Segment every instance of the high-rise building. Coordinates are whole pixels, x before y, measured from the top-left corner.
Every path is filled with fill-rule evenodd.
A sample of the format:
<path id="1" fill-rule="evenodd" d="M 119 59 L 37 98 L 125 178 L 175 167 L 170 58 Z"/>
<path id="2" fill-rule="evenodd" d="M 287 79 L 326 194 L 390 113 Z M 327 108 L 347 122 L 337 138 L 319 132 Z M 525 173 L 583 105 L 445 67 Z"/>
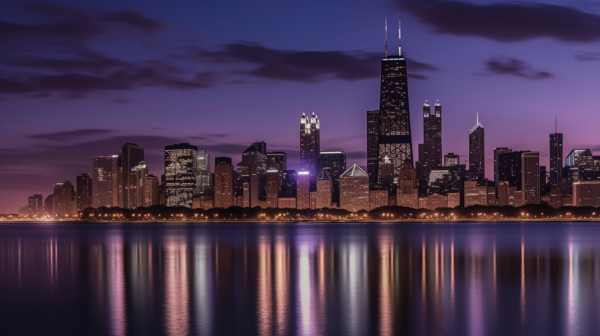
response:
<path id="1" fill-rule="evenodd" d="M 144 200 L 144 207 L 149 207 L 161 204 L 160 203 L 160 185 L 158 177 L 153 175 L 149 174 L 145 177 Z"/>
<path id="2" fill-rule="evenodd" d="M 559 208 L 563 206 L 563 189 L 562 187 L 557 185 L 553 185 L 552 187 L 551 185 L 550 198 L 549 205 L 553 207 L 554 208 Z"/>
<path id="3" fill-rule="evenodd" d="M 77 210 L 82 211 L 88 208 L 92 208 L 92 189 L 93 191 L 92 183 L 92 179 L 89 174 L 85 173 L 77 174 L 76 178 L 77 200 Z"/>
<path id="4" fill-rule="evenodd" d="M 457 166 L 432 168 L 429 172 L 429 175 L 427 181 L 427 195 L 437 194 L 446 195 L 452 193 L 463 194 L 463 184 L 465 177 L 466 169 L 466 165 L 455 165 Z"/>
<path id="5" fill-rule="evenodd" d="M 333 189 L 332 202 L 339 205 L 339 179 L 341 175 L 346 169 L 346 153 L 342 151 L 328 151 L 326 152 L 321 152 L 321 168 L 327 170 L 333 180 Z"/>
<path id="6" fill-rule="evenodd" d="M 267 147 L 266 142 L 262 141 L 257 141 L 250 144 L 253 146 L 260 152 L 265 155 L 267 155 Z"/>
<path id="7" fill-rule="evenodd" d="M 278 202 L 280 186 L 280 172 L 276 169 L 271 170 L 267 170 L 266 175 L 267 179 L 266 190 L 266 200 L 268 208 L 278 208 Z"/>
<path id="8" fill-rule="evenodd" d="M 300 164 L 301 170 L 309 172 L 311 179 L 311 189 L 316 188 L 316 180 L 317 176 L 320 171 L 320 165 L 319 161 L 320 153 L 320 122 L 318 118 L 314 113 L 308 118 L 303 112 L 303 114 L 300 120 Z"/>
<path id="9" fill-rule="evenodd" d="M 295 170 L 285 170 L 280 173 L 280 178 L 281 182 L 280 189 L 280 197 L 291 198 L 295 198 L 297 194 L 297 175 Z"/>
<path id="10" fill-rule="evenodd" d="M 74 198 L 75 193 L 73 185 L 67 181 L 63 183 L 54 183 L 53 204 L 53 211 L 55 215 L 61 216 L 72 215 L 77 214 L 76 204 L 76 200 Z"/>
<path id="11" fill-rule="evenodd" d="M 36 192 L 33 196 L 29 196 L 28 199 L 28 213 L 32 215 L 42 215 L 44 211 L 44 204 L 42 195 Z"/>
<path id="12" fill-rule="evenodd" d="M 442 133 L 442 127 L 441 104 L 437 102 L 434 107 L 434 115 L 431 114 L 429 103 L 426 101 L 423 107 L 423 120 L 424 132 L 423 153 L 419 153 L 419 160 L 427 172 L 432 168 L 442 166 L 442 143 L 441 139 Z"/>
<path id="13" fill-rule="evenodd" d="M 449 167 L 456 166 L 460 164 L 460 158 L 458 154 L 450 153 L 446 154 L 448 155 L 444 155 L 444 166 Z"/>
<path id="14" fill-rule="evenodd" d="M 277 152 L 269 152 L 266 154 L 267 160 L 267 170 L 276 170 L 280 171 L 287 170 L 287 153 L 279 151 L 275 151 Z"/>
<path id="15" fill-rule="evenodd" d="M 114 155 L 110 156 L 102 156 L 94 157 L 93 162 L 92 196 L 92 203 L 94 208 L 105 207 L 117 207 L 118 205 L 119 186 L 118 181 L 120 180 L 118 167 L 119 159 L 119 155 Z"/>
<path id="16" fill-rule="evenodd" d="M 477 205 L 484 206 L 488 206 L 488 187 L 480 185 L 477 181 L 464 181 L 464 206 L 467 207 Z"/>
<path id="17" fill-rule="evenodd" d="M 516 187 L 516 190 L 521 190 L 522 186 L 522 154 L 530 151 L 516 151 L 512 152 L 504 153 L 499 155 L 498 164 L 498 181 L 505 181 L 509 182 L 509 187 Z"/>
<path id="18" fill-rule="evenodd" d="M 141 162 L 140 164 L 132 168 L 130 176 L 130 184 L 129 188 L 130 204 L 133 208 L 144 207 L 145 200 L 146 177 L 148 174 L 148 169 L 145 163 Z"/>
<path id="19" fill-rule="evenodd" d="M 418 192 L 417 188 L 416 173 L 413 165 L 407 158 L 404 162 L 400 170 L 398 181 L 398 185 L 397 194 L 414 194 Z"/>
<path id="20" fill-rule="evenodd" d="M 242 165 L 249 167 L 250 181 L 250 207 L 254 207 L 259 205 L 259 201 L 266 201 L 266 182 L 267 160 L 267 156 L 260 151 L 253 145 L 252 145 L 242 153 Z"/>
<path id="21" fill-rule="evenodd" d="M 498 148 L 494 148 L 494 181 L 497 187 L 499 179 L 499 163 L 500 155 L 503 154 L 512 152 L 512 149 L 507 147 L 496 147 Z"/>
<path id="22" fill-rule="evenodd" d="M 206 187 L 212 186 L 211 182 L 212 182 L 211 174 L 210 157 L 210 152 L 209 152 L 203 148 L 199 148 L 197 156 L 197 183 L 198 193 L 202 193 Z"/>
<path id="23" fill-rule="evenodd" d="M 297 173 L 297 209 L 306 209 L 310 208 L 310 171 L 301 171 Z"/>
<path id="24" fill-rule="evenodd" d="M 54 210 L 53 206 L 54 204 L 53 200 L 54 196 L 53 194 L 49 194 L 44 201 L 44 212 L 49 215 L 53 215 L 54 214 Z"/>
<path id="25" fill-rule="evenodd" d="M 399 45 L 398 55 L 388 55 L 387 42 L 386 36 L 386 54 L 382 61 L 381 76 L 379 118 L 378 158 L 377 164 L 379 165 L 389 160 L 394 164 L 395 170 L 395 176 L 397 176 L 405 160 L 408 159 L 412 165 L 413 159 L 413 155 L 410 122 L 407 63 L 401 48 L 401 42 Z M 377 181 L 379 182 L 380 167 L 377 167 Z"/>
<path id="26" fill-rule="evenodd" d="M 368 175 L 361 167 L 356 164 L 354 164 L 343 173 L 340 177 L 340 209 L 344 209 L 354 213 L 362 210 L 369 211 L 369 203 L 370 199 L 369 194 L 369 179 Z"/>
<path id="27" fill-rule="evenodd" d="M 216 160 L 214 168 L 214 208 L 228 208 L 235 205 L 234 200 L 234 172 L 230 157 L 228 160 Z"/>
<path id="28" fill-rule="evenodd" d="M 172 145 L 165 145 L 165 201 L 167 206 L 174 207 L 192 207 L 193 196 L 197 191 L 197 156 L 198 148 L 188 143 L 181 143 Z"/>
<path id="29" fill-rule="evenodd" d="M 332 204 L 333 188 L 333 178 L 330 173 L 326 169 L 322 169 L 317 179 L 316 209 L 327 208 L 331 208 Z"/>
<path id="30" fill-rule="evenodd" d="M 522 155 L 522 189 L 523 205 L 532 204 L 540 204 L 540 177 L 539 156 L 539 152 L 524 152 Z"/>
<path id="31" fill-rule="evenodd" d="M 469 167 L 470 175 L 480 181 L 482 181 L 485 177 L 485 152 L 484 129 L 483 125 L 479 122 L 477 114 L 477 122 L 475 126 L 470 130 L 469 135 Z"/>
<path id="32" fill-rule="evenodd" d="M 600 180 L 595 180 L 593 181 L 577 181 L 573 183 L 573 188 L 572 205 L 576 207 L 586 206 L 591 207 L 600 207 Z"/>
<path id="33" fill-rule="evenodd" d="M 131 202 L 130 189 L 129 189 L 131 184 L 130 179 L 132 167 L 133 168 L 137 166 L 144 161 L 144 149 L 136 144 L 132 143 L 127 143 L 122 146 L 121 158 L 122 176 L 122 180 L 120 185 L 122 185 L 122 198 L 123 208 L 131 209 L 135 207 Z"/>
<path id="34" fill-rule="evenodd" d="M 556 185 L 560 182 L 561 178 L 561 174 L 563 166 L 563 133 L 554 133 L 550 134 L 549 139 L 550 137 L 550 181 L 551 185 Z"/>
<path id="35" fill-rule="evenodd" d="M 387 190 L 370 190 L 369 193 L 369 211 L 382 207 L 390 205 L 389 204 L 389 191 Z"/>
<path id="36" fill-rule="evenodd" d="M 372 111 L 367 111 L 367 171 L 369 175 L 369 181 L 371 189 L 377 183 L 378 171 L 378 143 L 379 137 L 380 115 L 380 110 L 374 110 Z"/>

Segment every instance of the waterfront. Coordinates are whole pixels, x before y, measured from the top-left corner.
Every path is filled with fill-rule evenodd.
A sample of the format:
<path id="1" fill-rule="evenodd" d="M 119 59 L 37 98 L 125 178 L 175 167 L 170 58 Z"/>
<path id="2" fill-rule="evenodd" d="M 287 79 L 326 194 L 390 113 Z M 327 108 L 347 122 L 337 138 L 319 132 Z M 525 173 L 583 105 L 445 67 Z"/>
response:
<path id="1" fill-rule="evenodd" d="M 509 223 L 309 223 L 291 224 L 229 223 L 49 223 L 0 225 L 0 335 L 32 335 L 45 334 L 68 335 L 289 335 L 331 334 L 336 335 L 529 335 L 591 335 L 600 333 L 600 322 L 595 315 L 600 305 L 600 226 L 593 222 L 543 222 Z"/>

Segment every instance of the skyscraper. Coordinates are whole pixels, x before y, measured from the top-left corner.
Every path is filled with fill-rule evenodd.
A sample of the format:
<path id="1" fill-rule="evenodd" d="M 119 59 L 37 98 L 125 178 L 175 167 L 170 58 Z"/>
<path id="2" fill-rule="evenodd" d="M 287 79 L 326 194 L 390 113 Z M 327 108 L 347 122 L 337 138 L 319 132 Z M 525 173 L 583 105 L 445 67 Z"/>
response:
<path id="1" fill-rule="evenodd" d="M 513 152 L 503 153 L 498 156 L 498 181 L 507 181 L 509 187 L 516 187 L 516 190 L 522 190 L 522 154 L 530 151 L 515 151 Z"/>
<path id="2" fill-rule="evenodd" d="M 210 152 L 209 152 L 203 148 L 199 148 L 197 156 L 197 181 L 198 193 L 202 193 L 206 187 L 210 187 L 212 181 L 211 177 L 210 156 Z"/>
<path id="3" fill-rule="evenodd" d="M 268 208 L 278 208 L 278 201 L 280 185 L 280 172 L 276 169 L 271 170 L 267 170 L 266 175 L 267 179 L 266 190 L 266 200 Z"/>
<path id="4" fill-rule="evenodd" d="M 165 145 L 165 205 L 173 207 L 192 207 L 193 194 L 197 192 L 197 156 L 198 148 L 188 143 L 182 143 L 171 145 Z"/>
<path id="5" fill-rule="evenodd" d="M 260 151 L 253 145 L 250 145 L 242 154 L 242 165 L 249 167 L 250 181 L 250 207 L 258 206 L 258 201 L 266 201 L 266 182 L 267 160 L 267 156 Z"/>
<path id="6" fill-rule="evenodd" d="M 522 191 L 523 203 L 524 205 L 531 204 L 540 204 L 540 177 L 539 156 L 539 152 L 522 152 Z"/>
<path id="7" fill-rule="evenodd" d="M 497 147 L 499 148 L 494 148 L 494 181 L 497 187 L 499 179 L 499 163 L 500 155 L 503 154 L 512 152 L 512 149 L 507 147 Z"/>
<path id="8" fill-rule="evenodd" d="M 221 160 L 216 159 L 214 170 L 214 208 L 228 208 L 235 205 L 233 194 L 234 173 L 230 158 L 221 158 Z"/>
<path id="9" fill-rule="evenodd" d="M 270 170 L 276 170 L 280 171 L 287 170 L 287 153 L 279 151 L 275 151 L 277 152 L 267 152 L 266 156 L 267 158 L 267 169 Z"/>
<path id="10" fill-rule="evenodd" d="M 327 170 L 331 177 L 333 181 L 333 189 L 332 202 L 339 204 L 339 179 L 341 175 L 346 169 L 346 153 L 342 151 L 329 151 L 325 152 L 321 152 L 321 168 Z"/>
<path id="11" fill-rule="evenodd" d="M 367 111 L 367 172 L 369 175 L 369 180 L 370 188 L 377 184 L 378 168 L 377 162 L 378 158 L 378 149 L 380 114 L 379 110 L 375 110 L 371 111 Z"/>
<path id="12" fill-rule="evenodd" d="M 460 158 L 458 154 L 450 153 L 446 154 L 448 155 L 444 155 L 444 166 L 449 167 L 456 166 L 460 164 Z"/>
<path id="13" fill-rule="evenodd" d="M 469 166 L 470 176 L 480 181 L 485 178 L 485 152 L 484 129 L 483 125 L 479 122 L 477 114 L 477 124 L 470 130 L 469 135 Z"/>
<path id="14" fill-rule="evenodd" d="M 102 156 L 94 157 L 93 162 L 92 195 L 92 203 L 94 208 L 105 207 L 114 207 L 118 206 L 119 183 L 118 185 L 119 177 L 118 165 L 119 159 L 119 155 L 114 155 L 110 156 Z"/>
<path id="15" fill-rule="evenodd" d="M 148 174 L 148 169 L 145 163 L 141 162 L 140 164 L 132 168 L 130 176 L 130 190 L 129 194 L 130 198 L 130 203 L 133 208 L 144 207 L 145 198 L 146 178 Z"/>
<path id="16" fill-rule="evenodd" d="M 429 169 L 442 166 L 442 143 L 441 139 L 442 131 L 442 126 L 441 105 L 438 100 L 434 107 L 435 111 L 433 115 L 431 114 L 430 107 L 427 101 L 426 101 L 423 107 L 424 144 L 424 157 L 419 156 L 419 162 L 420 160 L 426 169 Z"/>
<path id="17" fill-rule="evenodd" d="M 77 213 L 76 205 L 76 201 L 74 198 L 74 194 L 75 194 L 73 185 L 67 181 L 63 183 L 55 183 L 54 186 L 53 208 L 54 214 L 59 216 L 72 215 Z"/>
<path id="18" fill-rule="evenodd" d="M 318 118 L 313 112 L 311 116 L 307 117 L 304 112 L 300 120 L 300 164 L 301 170 L 309 172 L 311 180 L 311 187 L 314 188 L 315 186 L 317 175 L 320 171 L 319 157 L 320 155 L 320 123 Z"/>
<path id="19" fill-rule="evenodd" d="M 43 197 L 40 193 L 36 193 L 32 196 L 28 196 L 28 210 L 29 214 L 36 215 L 42 215 L 44 207 Z"/>
<path id="20" fill-rule="evenodd" d="M 153 175 L 149 174 L 145 177 L 144 200 L 144 207 L 150 207 L 155 205 L 159 205 L 160 201 L 159 178 Z"/>
<path id="21" fill-rule="evenodd" d="M 561 178 L 561 174 L 563 165 L 563 133 L 558 133 L 555 125 L 555 133 L 551 133 L 549 136 L 550 144 L 549 158 L 550 172 L 550 185 L 556 185 L 560 182 Z"/>
<path id="22" fill-rule="evenodd" d="M 77 174 L 76 178 L 77 200 L 77 210 L 80 211 L 92 207 L 92 180 L 87 172 L 82 174 Z"/>
<path id="23" fill-rule="evenodd" d="M 361 167 L 356 164 L 347 169 L 340 177 L 340 209 L 344 209 L 353 212 L 361 211 L 362 210 L 369 211 L 369 203 L 370 199 L 369 194 L 369 180 L 368 175 Z"/>
<path id="24" fill-rule="evenodd" d="M 317 190 L 316 207 L 317 209 L 326 208 L 331 208 L 332 203 L 333 181 L 332 177 L 326 169 L 322 169 L 317 179 Z"/>
<path id="25" fill-rule="evenodd" d="M 122 185 L 122 190 L 123 208 L 127 208 L 130 209 L 136 207 L 131 203 L 130 188 L 130 183 L 131 169 L 138 165 L 144 161 L 144 149 L 136 144 L 132 143 L 127 143 L 122 146 L 121 159 L 122 175 L 122 179 L 120 185 Z"/>
<path id="26" fill-rule="evenodd" d="M 297 209 L 308 209 L 310 206 L 310 172 L 306 171 L 301 171 L 297 173 Z"/>
<path id="27" fill-rule="evenodd" d="M 379 165 L 389 160 L 393 163 L 396 177 L 400 169 L 403 164 L 405 159 L 409 159 L 412 164 L 413 161 L 412 140 L 411 135 L 409 105 L 408 85 L 407 74 L 407 63 L 401 48 L 401 37 L 399 40 L 399 54 L 394 56 L 388 55 L 387 42 L 387 23 L 386 25 L 386 54 L 382 61 L 381 75 L 379 129 L 377 164 Z M 380 167 L 378 167 L 377 180 L 379 182 Z"/>

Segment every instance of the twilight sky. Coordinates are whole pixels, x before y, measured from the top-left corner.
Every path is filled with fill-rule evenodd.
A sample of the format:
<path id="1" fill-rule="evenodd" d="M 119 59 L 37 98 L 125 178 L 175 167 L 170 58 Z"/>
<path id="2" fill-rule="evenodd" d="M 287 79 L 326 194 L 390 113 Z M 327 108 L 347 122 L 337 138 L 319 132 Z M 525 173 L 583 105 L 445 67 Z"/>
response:
<path id="1" fill-rule="evenodd" d="M 348 164 L 366 165 L 366 110 L 378 109 L 380 58 L 384 55 L 383 18 L 388 16 L 390 50 L 397 51 L 397 14 L 402 12 L 403 48 L 408 59 L 413 149 L 422 141 L 422 103 L 439 99 L 443 107 L 443 153 L 457 152 L 463 161 L 468 158 L 468 131 L 475 123 L 476 111 L 486 130 L 486 177 L 493 178 L 493 148 L 506 146 L 514 149 L 540 151 L 543 165 L 548 165 L 548 134 L 554 130 L 554 117 L 558 116 L 559 130 L 564 133 L 565 157 L 572 148 L 588 148 L 599 154 L 600 100 L 600 1 L 559 0 L 542 2 L 487 1 L 345 0 L 144 1 L 110 0 L 95 2 L 69 0 L 48 2 L 2 1 L 0 11 L 0 212 L 17 211 L 32 193 L 41 192 L 46 198 L 55 182 L 75 181 L 75 173 L 91 172 L 93 156 L 117 153 L 124 142 L 135 142 L 145 148 L 150 172 L 158 176 L 164 171 L 163 145 L 186 142 L 208 149 L 214 156 L 230 156 L 237 163 L 250 141 L 266 140 L 268 150 L 288 151 L 289 169 L 295 169 L 299 159 L 299 119 L 302 113 L 316 112 L 321 121 L 321 150 L 345 150 L 348 154 Z"/>

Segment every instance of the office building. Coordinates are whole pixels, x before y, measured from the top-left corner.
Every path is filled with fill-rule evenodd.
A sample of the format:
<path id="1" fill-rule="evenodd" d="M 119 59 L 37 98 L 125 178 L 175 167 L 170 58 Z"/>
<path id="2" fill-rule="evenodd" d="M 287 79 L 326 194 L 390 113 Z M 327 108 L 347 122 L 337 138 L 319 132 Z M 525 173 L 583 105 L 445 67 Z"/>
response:
<path id="1" fill-rule="evenodd" d="M 540 204 L 540 175 L 539 156 L 539 152 L 524 152 L 522 155 L 522 188 L 521 188 L 523 199 L 523 205 L 532 204 Z"/>
<path id="2" fill-rule="evenodd" d="M 498 181 L 508 181 L 510 187 L 516 187 L 518 191 L 522 189 L 522 154 L 530 151 L 514 151 L 512 152 L 504 153 L 499 155 L 498 164 Z"/>
<path id="3" fill-rule="evenodd" d="M 135 207 L 131 200 L 130 189 L 131 181 L 131 170 L 135 167 L 141 164 L 144 160 L 144 149 L 136 144 L 132 143 L 127 143 L 122 146 L 121 159 L 121 163 L 120 167 L 122 168 L 121 173 L 122 178 L 119 184 L 122 186 L 122 207 L 129 209 L 135 208 Z M 191 197 L 190 199 L 190 207 L 191 205 Z"/>
<path id="4" fill-rule="evenodd" d="M 388 206 L 389 204 L 389 191 L 387 190 L 370 190 L 369 193 L 369 211 L 374 210 L 381 207 Z"/>
<path id="5" fill-rule="evenodd" d="M 280 172 L 284 170 L 287 170 L 287 153 L 279 151 L 277 152 L 270 152 L 266 153 L 267 161 L 267 170 L 277 170 Z"/>
<path id="6" fill-rule="evenodd" d="M 146 165 L 143 161 L 140 164 L 132 168 L 130 176 L 130 190 L 129 194 L 131 199 L 130 204 L 133 208 L 144 207 L 145 201 L 145 197 L 146 177 L 148 174 L 148 170 Z"/>
<path id="7" fill-rule="evenodd" d="M 456 166 L 460 164 L 460 158 L 458 154 L 451 153 L 447 153 L 449 154 L 444 155 L 444 166 L 449 167 Z"/>
<path id="8" fill-rule="evenodd" d="M 470 130 L 469 135 L 469 166 L 470 176 L 475 179 L 482 182 L 485 177 L 485 146 L 484 129 L 483 125 L 479 122 L 477 114 L 477 122 L 475 126 Z"/>
<path id="9" fill-rule="evenodd" d="M 77 203 L 75 197 L 75 191 L 73 185 L 67 181 L 63 183 L 54 183 L 53 204 L 53 213 L 58 216 L 69 216 L 77 214 Z"/>
<path id="10" fill-rule="evenodd" d="M 160 185 L 158 177 L 150 174 L 147 174 L 145 178 L 144 198 L 144 202 L 143 207 L 149 207 L 161 204 L 160 203 Z"/>
<path id="11" fill-rule="evenodd" d="M 92 195 L 92 203 L 94 208 L 105 207 L 118 207 L 119 185 L 119 171 L 118 167 L 119 161 L 119 155 L 113 155 L 111 156 L 102 156 L 94 157 L 93 162 Z"/>
<path id="12" fill-rule="evenodd" d="M 433 211 L 440 208 L 448 208 L 448 195 L 442 195 L 435 193 L 424 197 L 419 197 L 419 209 L 425 209 Z"/>
<path id="13" fill-rule="evenodd" d="M 438 101 L 435 105 L 434 110 L 435 110 L 432 116 L 429 103 L 426 101 L 423 107 L 423 114 L 424 140 L 423 145 L 418 148 L 420 149 L 419 156 L 419 160 L 423 166 L 424 173 L 428 173 L 431 168 L 442 166 L 442 143 L 441 139 L 442 133 L 442 126 L 441 105 Z"/>
<path id="14" fill-rule="evenodd" d="M 363 210 L 368 211 L 369 209 L 369 180 L 368 175 L 361 167 L 356 164 L 347 169 L 340 177 L 340 209 L 344 209 L 351 212 L 355 212 Z"/>
<path id="15" fill-rule="evenodd" d="M 310 171 L 301 171 L 297 173 L 297 209 L 310 209 Z"/>
<path id="16" fill-rule="evenodd" d="M 378 151 L 379 129 L 379 117 L 380 115 L 379 110 L 374 110 L 372 111 L 367 111 L 367 172 L 369 176 L 369 181 L 371 189 L 377 183 L 378 169 Z"/>
<path id="17" fill-rule="evenodd" d="M 77 208 L 78 212 L 79 212 L 92 207 L 92 197 L 93 199 L 92 190 L 93 186 L 92 179 L 89 174 L 85 173 L 81 174 L 76 174 L 76 184 L 77 204 Z"/>
<path id="18" fill-rule="evenodd" d="M 316 178 L 320 171 L 319 157 L 320 155 L 320 124 L 319 119 L 313 112 L 311 116 L 307 117 L 304 112 L 300 120 L 300 164 L 301 170 L 309 172 L 311 183 L 311 189 L 316 188 Z"/>
<path id="19" fill-rule="evenodd" d="M 278 208 L 278 202 L 280 186 L 280 171 L 277 169 L 271 169 L 266 172 L 267 179 L 266 192 L 266 196 L 267 208 Z"/>
<path id="20" fill-rule="evenodd" d="M 28 198 L 27 213 L 31 215 L 42 215 L 44 212 L 44 204 L 42 195 L 36 192 L 33 196 L 29 196 Z"/>
<path id="21" fill-rule="evenodd" d="M 186 207 L 191 208 L 193 196 L 197 191 L 197 156 L 198 148 L 188 143 L 182 143 L 171 145 L 165 145 L 165 175 L 164 173 L 165 199 L 166 205 L 172 207 Z"/>
<path id="22" fill-rule="evenodd" d="M 550 180 L 550 185 L 556 185 L 560 182 L 561 178 L 561 174 L 563 166 L 563 133 L 554 133 L 550 134 L 549 138 L 550 142 Z"/>
<path id="23" fill-rule="evenodd" d="M 316 205 L 314 206 L 318 209 L 325 208 L 331 208 L 332 204 L 333 188 L 333 179 L 330 173 L 326 169 L 322 169 L 317 179 Z"/>
<path id="24" fill-rule="evenodd" d="M 296 209 L 296 197 L 280 197 L 278 200 L 278 208 L 283 209 Z"/>
<path id="25" fill-rule="evenodd" d="M 329 151 L 325 152 L 321 152 L 321 168 L 327 170 L 333 180 L 333 189 L 332 202 L 338 204 L 339 204 L 339 179 L 341 175 L 346 169 L 346 153 L 342 151 Z"/>
<path id="26" fill-rule="evenodd" d="M 214 194 L 214 208 L 228 208 L 235 205 L 234 200 L 234 173 L 233 166 L 230 158 L 221 158 L 221 160 L 216 160 L 214 168 L 214 188 L 211 190 Z M 247 207 L 250 207 L 249 203 Z"/>
<path id="27" fill-rule="evenodd" d="M 254 207 L 259 206 L 259 201 L 266 201 L 266 182 L 267 160 L 267 156 L 261 151 L 257 149 L 255 145 L 250 145 L 242 154 L 242 165 L 249 167 L 249 171 L 250 177 L 249 181 L 250 191 L 250 207 Z"/>
<path id="28" fill-rule="evenodd" d="M 593 181 L 577 181 L 573 183 L 572 206 L 579 207 L 600 207 L 600 180 L 595 180 Z"/>
<path id="29" fill-rule="evenodd" d="M 512 152 L 512 149 L 507 147 L 497 147 L 499 148 L 494 148 L 494 181 L 496 185 L 498 185 L 499 177 L 499 164 L 500 156 L 501 154 L 510 153 Z"/>
<path id="30" fill-rule="evenodd" d="M 488 187 L 484 185 L 479 185 L 477 181 L 464 181 L 464 206 L 467 207 L 477 205 L 484 206 L 488 206 Z"/>
<path id="31" fill-rule="evenodd" d="M 209 152 L 203 148 L 199 148 L 197 154 L 197 193 L 201 194 L 206 187 L 212 187 L 211 164 L 211 156 Z"/>
<path id="32" fill-rule="evenodd" d="M 563 192 L 563 188 L 557 185 L 552 185 L 550 191 L 550 198 L 549 205 L 554 208 L 559 208 L 563 206 L 563 196 L 564 198 Z"/>

